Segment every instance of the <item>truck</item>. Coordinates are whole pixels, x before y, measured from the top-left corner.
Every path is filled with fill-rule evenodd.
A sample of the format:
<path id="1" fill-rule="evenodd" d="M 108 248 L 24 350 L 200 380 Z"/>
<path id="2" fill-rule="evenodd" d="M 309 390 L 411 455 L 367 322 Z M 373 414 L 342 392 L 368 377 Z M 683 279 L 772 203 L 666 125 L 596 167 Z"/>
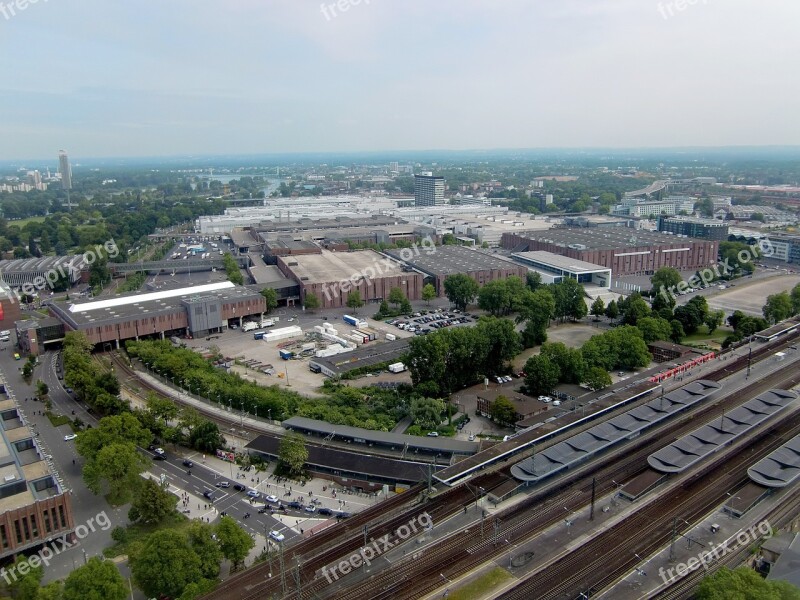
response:
<path id="1" fill-rule="evenodd" d="M 243 324 L 242 329 L 243 332 L 247 332 L 252 331 L 258 328 L 258 324 L 254 322 L 250 321 Z"/>
<path id="2" fill-rule="evenodd" d="M 263 328 L 271 327 L 275 325 L 274 319 L 262 319 L 260 322 L 260 326 Z"/>
<path id="3" fill-rule="evenodd" d="M 401 362 L 397 362 L 399 363 L 394 363 L 389 365 L 388 368 L 389 372 L 394 373 L 400 373 L 406 371 L 406 366 Z"/>
<path id="4" fill-rule="evenodd" d="M 263 331 L 255 331 L 253 335 L 255 340 L 261 340 L 264 338 L 265 332 Z"/>
<path id="5" fill-rule="evenodd" d="M 344 315 L 343 317 L 343 321 L 348 324 L 353 326 L 358 327 L 360 320 L 353 316 L 348 315 Z"/>
<path id="6" fill-rule="evenodd" d="M 387 333 L 385 337 L 386 340 L 389 341 L 394 341 L 397 339 L 395 335 L 390 333 Z"/>
<path id="7" fill-rule="evenodd" d="M 289 360 L 293 358 L 294 354 L 292 351 L 281 349 L 283 350 L 279 350 L 279 355 L 281 359 L 285 360 Z"/>

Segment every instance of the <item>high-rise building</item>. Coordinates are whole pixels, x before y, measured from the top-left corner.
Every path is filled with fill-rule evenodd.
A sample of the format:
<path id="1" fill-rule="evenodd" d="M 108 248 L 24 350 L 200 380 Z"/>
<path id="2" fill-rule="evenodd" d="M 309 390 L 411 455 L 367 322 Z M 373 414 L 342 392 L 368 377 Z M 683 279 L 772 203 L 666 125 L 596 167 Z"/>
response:
<path id="1" fill-rule="evenodd" d="M 67 152 L 62 149 L 59 153 L 59 170 L 61 177 L 62 188 L 66 190 L 72 189 L 72 181 L 71 183 L 72 173 Z"/>
<path id="2" fill-rule="evenodd" d="M 440 176 L 434 176 L 430 171 L 415 175 L 414 185 L 415 197 L 415 206 L 435 206 L 444 204 L 444 178 Z"/>

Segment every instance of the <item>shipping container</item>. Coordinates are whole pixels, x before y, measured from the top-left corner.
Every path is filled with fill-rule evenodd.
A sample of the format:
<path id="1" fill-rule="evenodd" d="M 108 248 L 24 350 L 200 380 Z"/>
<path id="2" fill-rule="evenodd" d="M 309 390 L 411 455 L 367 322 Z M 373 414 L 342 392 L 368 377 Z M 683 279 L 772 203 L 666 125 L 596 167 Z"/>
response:
<path id="1" fill-rule="evenodd" d="M 400 373 L 405 371 L 406 369 L 405 365 L 401 362 L 397 362 L 399 363 L 394 363 L 389 365 L 388 370 L 393 373 Z"/>
<path id="2" fill-rule="evenodd" d="M 263 331 L 258 331 L 253 334 L 255 340 L 260 340 L 264 338 L 265 332 Z"/>
<path id="3" fill-rule="evenodd" d="M 293 358 L 294 354 L 293 352 L 286 350 L 279 350 L 279 355 L 281 359 L 285 360 L 289 360 Z"/>
<path id="4" fill-rule="evenodd" d="M 385 337 L 387 341 L 394 341 L 397 339 L 395 335 L 390 333 L 387 333 Z"/>
<path id="5" fill-rule="evenodd" d="M 344 315 L 343 317 L 343 321 L 348 324 L 354 326 L 358 326 L 360 320 L 355 317 L 348 315 Z"/>

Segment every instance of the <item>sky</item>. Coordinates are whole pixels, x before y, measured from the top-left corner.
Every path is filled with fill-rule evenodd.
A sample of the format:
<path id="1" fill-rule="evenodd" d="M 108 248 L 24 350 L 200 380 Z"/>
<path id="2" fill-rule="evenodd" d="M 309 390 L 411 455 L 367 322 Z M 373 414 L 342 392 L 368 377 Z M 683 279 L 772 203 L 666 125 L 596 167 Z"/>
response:
<path id="1" fill-rule="evenodd" d="M 0 160 L 53 157 L 63 147 L 74 157 L 106 157 L 450 149 L 800 145 L 800 35 L 800 1 L 791 0 L 339 0 L 0 0 Z"/>

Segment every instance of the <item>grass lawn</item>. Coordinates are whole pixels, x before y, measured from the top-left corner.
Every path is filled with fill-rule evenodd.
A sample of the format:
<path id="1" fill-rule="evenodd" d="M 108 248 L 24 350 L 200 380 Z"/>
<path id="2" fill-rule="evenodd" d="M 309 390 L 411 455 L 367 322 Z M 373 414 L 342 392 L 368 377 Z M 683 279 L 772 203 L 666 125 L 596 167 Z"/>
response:
<path id="1" fill-rule="evenodd" d="M 451 590 L 448 596 L 449 600 L 477 600 L 484 597 L 501 585 L 505 583 L 512 578 L 511 574 L 503 568 L 497 567 L 487 573 L 463 586 L 456 589 L 455 591 Z"/>
<path id="2" fill-rule="evenodd" d="M 67 424 L 71 424 L 72 422 L 70 418 L 66 416 L 53 413 L 49 411 L 46 411 L 46 415 L 49 420 L 54 427 L 58 427 Z"/>
<path id="3" fill-rule="evenodd" d="M 103 550 L 104 556 L 109 559 L 128 554 L 131 547 L 143 542 L 149 535 L 157 531 L 168 529 L 179 531 L 187 528 L 191 523 L 190 519 L 176 511 L 162 522 L 157 524 L 133 524 L 121 529 L 124 529 L 125 533 L 119 540 L 114 542 L 111 546 Z"/>
<path id="4" fill-rule="evenodd" d="M 706 326 L 702 325 L 697 332 L 684 338 L 682 343 L 694 346 L 704 344 L 710 346 L 720 347 L 725 338 L 729 335 L 733 333 L 732 329 L 725 327 L 721 327 L 715 330 L 713 334 L 709 334 Z"/>
<path id="5" fill-rule="evenodd" d="M 32 217 L 24 219 L 9 221 L 7 225 L 15 225 L 21 229 L 27 224 L 33 222 L 43 222 L 46 217 L 40 216 L 36 217 Z"/>

